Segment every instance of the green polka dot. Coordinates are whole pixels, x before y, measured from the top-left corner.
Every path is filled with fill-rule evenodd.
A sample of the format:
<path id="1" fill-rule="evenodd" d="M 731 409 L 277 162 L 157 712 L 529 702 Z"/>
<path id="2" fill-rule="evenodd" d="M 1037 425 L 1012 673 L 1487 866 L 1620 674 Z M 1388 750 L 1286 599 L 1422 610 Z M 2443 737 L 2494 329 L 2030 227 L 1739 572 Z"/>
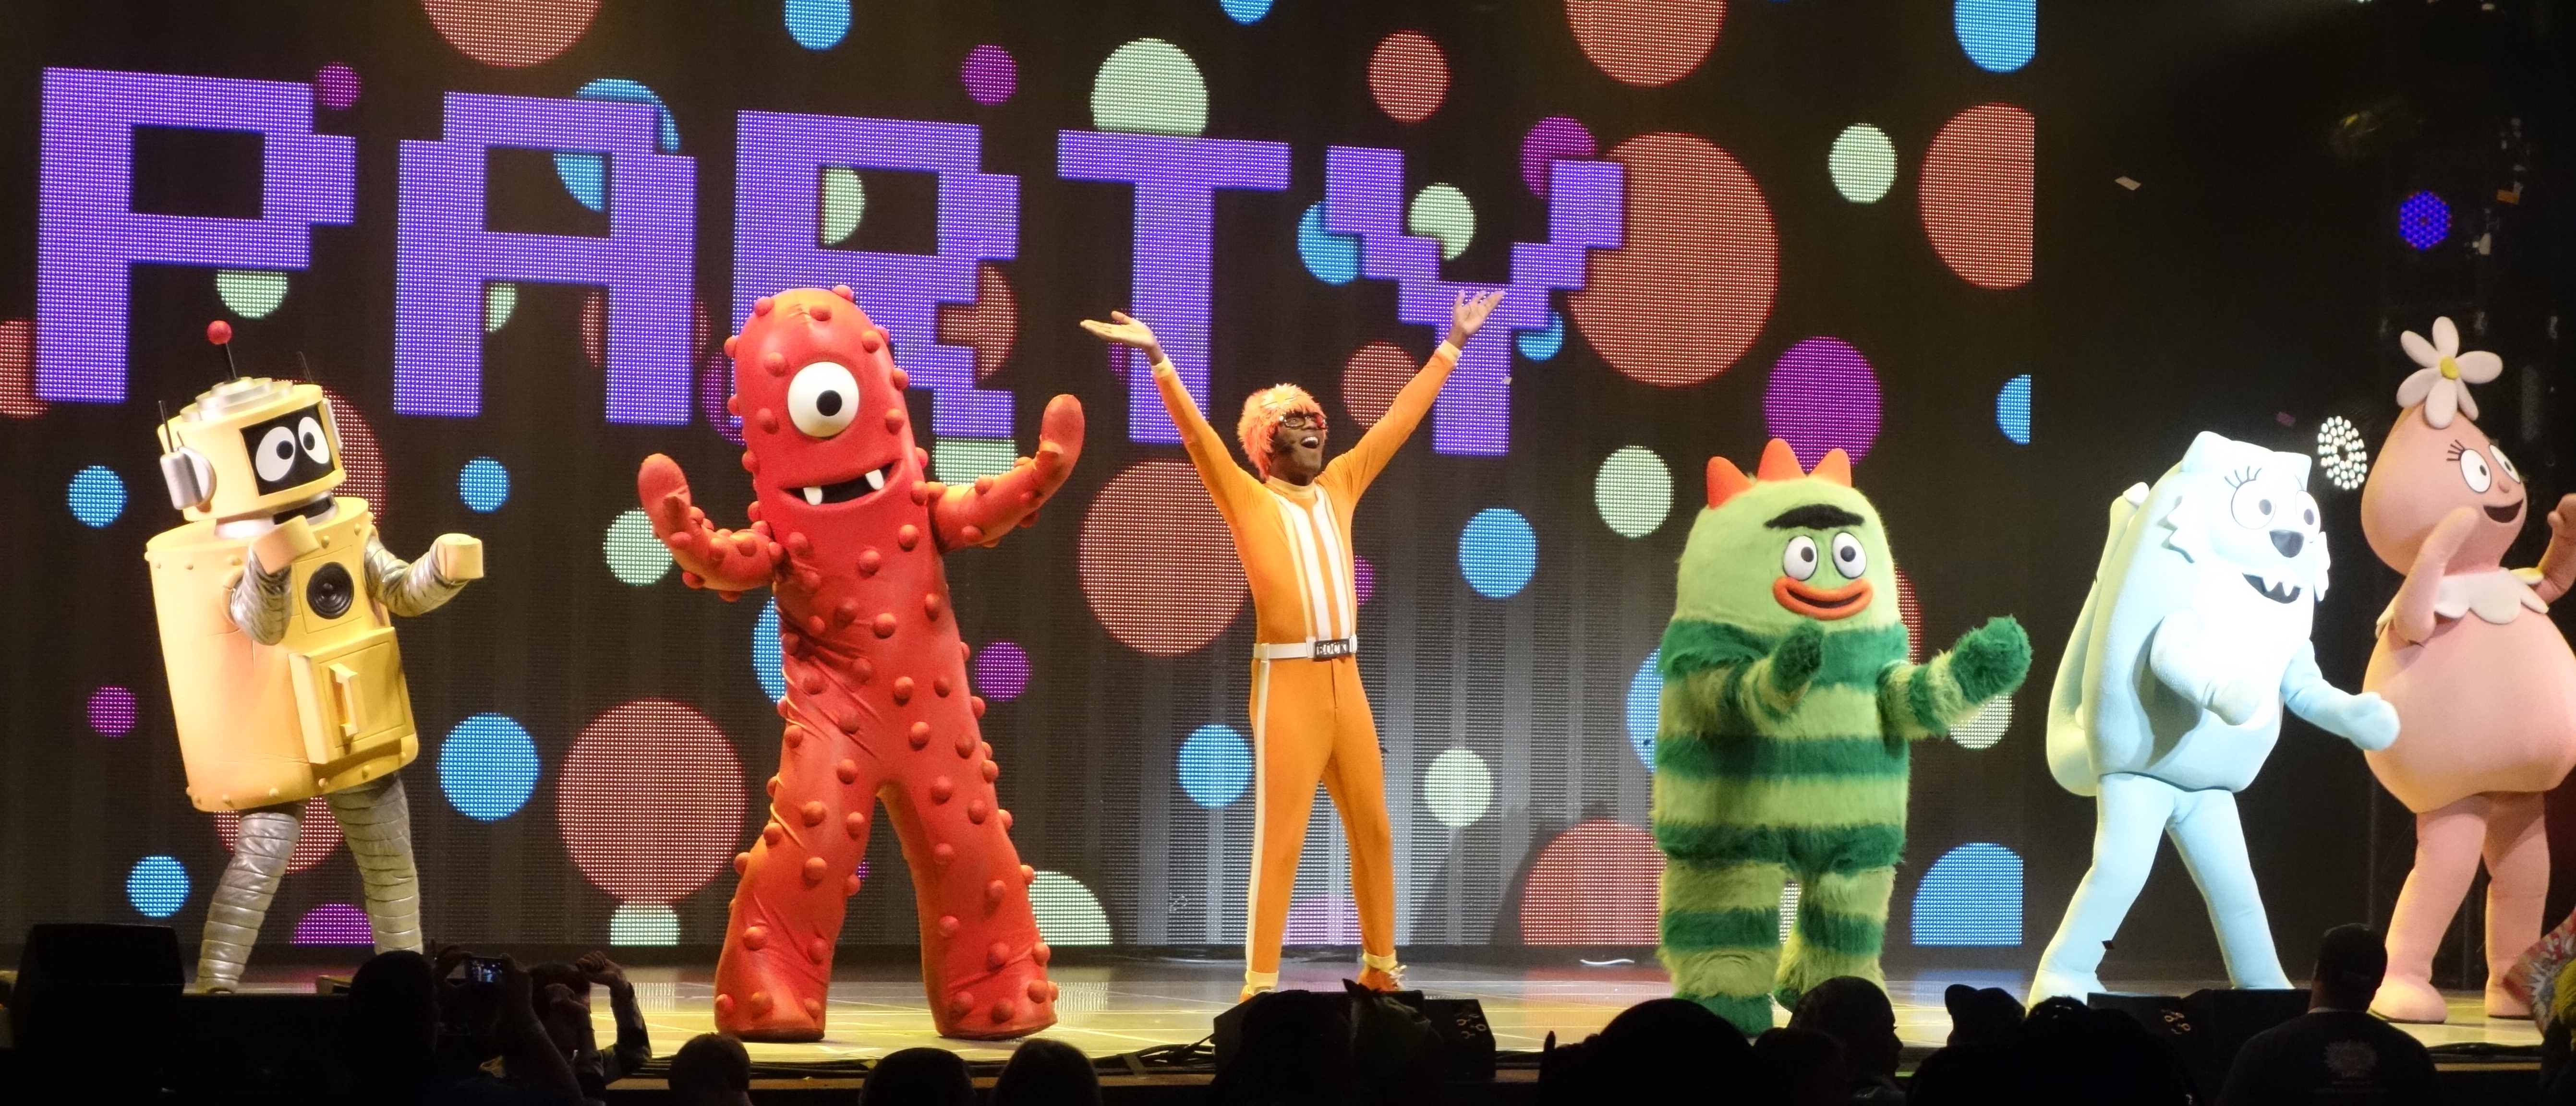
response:
<path id="1" fill-rule="evenodd" d="M 215 283 L 221 299 L 229 310 L 242 317 L 255 319 L 265 317 L 280 306 L 288 291 L 287 275 L 283 272 L 227 269 L 215 272 Z"/>
<path id="2" fill-rule="evenodd" d="M 1058 872 L 1038 871 L 1029 889 L 1030 902 L 1043 940 L 1051 946 L 1109 945 L 1113 943 L 1113 932 L 1104 910 L 1095 895 L 1078 880 Z"/>
<path id="3" fill-rule="evenodd" d="M 1951 728 L 1951 736 L 1961 746 L 1971 749 L 1989 748 L 2002 740 L 2008 731 L 2013 715 L 2012 699 L 2008 694 L 1987 700 L 1975 715 Z"/>
<path id="4" fill-rule="evenodd" d="M 1493 790 L 1491 774 L 1482 758 L 1472 751 L 1462 748 L 1452 748 L 1441 753 L 1427 769 L 1424 778 L 1425 801 L 1436 818 L 1452 828 L 1463 828 L 1479 820 L 1490 808 Z"/>
<path id="5" fill-rule="evenodd" d="M 1625 446 L 1613 452 L 1601 465 L 1595 480 L 1595 500 L 1602 519 L 1614 531 L 1628 538 L 1640 538 L 1658 529 L 1670 513 L 1674 492 L 1671 472 L 1657 454 L 1638 446 Z"/>
<path id="6" fill-rule="evenodd" d="M 612 915 L 609 942 L 612 946 L 630 947 L 649 946 L 674 946 L 679 943 L 680 927 L 675 910 L 668 905 L 629 903 L 619 905 Z"/>
<path id="7" fill-rule="evenodd" d="M 1843 131 L 1834 142 L 1829 153 L 1829 170 L 1836 189 L 1849 201 L 1866 204 L 1876 202 L 1890 190 L 1898 171 L 1897 154 L 1885 132 L 1869 124 L 1854 124 Z"/>
<path id="8" fill-rule="evenodd" d="M 1091 101 L 1094 125 L 1098 130 L 1195 136 L 1206 130 L 1207 96 L 1204 81 L 1194 61 L 1180 48 L 1162 39 L 1144 38 L 1120 46 L 1103 63 L 1096 76 Z"/>
<path id="9" fill-rule="evenodd" d="M 855 170 L 839 166 L 826 166 L 821 171 L 819 220 L 821 245 L 834 245 L 847 240 L 855 231 L 862 217 L 865 205 L 865 197 L 861 179 Z"/>
<path id="10" fill-rule="evenodd" d="M 491 282 L 486 285 L 486 315 L 484 326 L 487 333 L 496 332 L 507 324 L 513 315 L 518 297 L 515 284 L 504 282 Z"/>
<path id="11" fill-rule="evenodd" d="M 1474 210 L 1463 192 L 1447 183 L 1434 183 L 1417 192 L 1408 208 L 1407 231 L 1414 235 L 1435 238 L 1440 242 L 1443 259 L 1455 259 L 1467 249 L 1475 233 L 1476 221 Z"/>
<path id="12" fill-rule="evenodd" d="M 629 509 L 619 514 L 608 527 L 603 544 L 604 557 L 612 573 L 625 584 L 641 587 L 657 583 L 674 565 L 668 549 L 655 533 L 648 517 L 639 509 Z"/>
<path id="13" fill-rule="evenodd" d="M 941 438 L 932 444 L 933 470 L 935 478 L 948 485 L 970 483 L 981 475 L 1001 476 L 1014 468 L 1017 456 L 1013 439 Z"/>

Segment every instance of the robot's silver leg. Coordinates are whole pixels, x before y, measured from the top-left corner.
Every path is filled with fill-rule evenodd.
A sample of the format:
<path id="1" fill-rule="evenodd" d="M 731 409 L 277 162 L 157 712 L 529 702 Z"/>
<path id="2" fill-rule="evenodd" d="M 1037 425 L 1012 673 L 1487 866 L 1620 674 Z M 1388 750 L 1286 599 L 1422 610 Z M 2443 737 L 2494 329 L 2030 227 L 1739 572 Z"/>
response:
<path id="1" fill-rule="evenodd" d="M 359 869 L 376 950 L 380 952 L 398 950 L 423 951 L 418 883 L 411 844 L 409 810 L 405 790 L 395 774 L 326 795 Z"/>
<path id="2" fill-rule="evenodd" d="M 235 848 L 210 901 L 204 928 L 196 984 L 200 990 L 230 990 L 237 987 L 265 916 L 300 835 L 300 803 L 247 811 L 241 815 Z"/>

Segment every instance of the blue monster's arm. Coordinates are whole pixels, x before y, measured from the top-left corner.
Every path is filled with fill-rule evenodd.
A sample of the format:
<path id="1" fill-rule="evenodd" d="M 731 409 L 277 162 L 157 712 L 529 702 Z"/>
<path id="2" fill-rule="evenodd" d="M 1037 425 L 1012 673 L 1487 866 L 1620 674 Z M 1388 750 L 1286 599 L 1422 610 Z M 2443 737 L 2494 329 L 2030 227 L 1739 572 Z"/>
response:
<path id="1" fill-rule="evenodd" d="M 2167 613 L 2153 633 L 2148 665 L 2159 680 L 2190 701 L 2213 712 L 2230 725 L 2242 725 L 2257 716 L 2270 689 L 2225 671 L 2207 638 L 2208 634 L 2200 614 L 2186 607 Z"/>
<path id="2" fill-rule="evenodd" d="M 2288 709 L 2312 723 L 2349 740 L 2364 751 L 2377 751 L 2389 747 L 2399 734 L 2400 722 L 2395 708 L 2376 693 L 2349 694 L 2327 684 L 2316 662 L 2312 643 L 2304 642 L 2285 670 L 2280 691 Z"/>

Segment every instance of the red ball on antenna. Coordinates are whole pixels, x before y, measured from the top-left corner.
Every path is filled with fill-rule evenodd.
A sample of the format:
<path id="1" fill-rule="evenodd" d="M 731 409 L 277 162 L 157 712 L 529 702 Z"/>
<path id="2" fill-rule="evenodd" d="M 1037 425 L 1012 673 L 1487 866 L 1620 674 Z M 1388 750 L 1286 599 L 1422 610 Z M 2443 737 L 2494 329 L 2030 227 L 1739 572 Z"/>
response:
<path id="1" fill-rule="evenodd" d="M 207 340 L 212 344 L 220 346 L 228 344 L 232 336 L 232 328 L 227 321 L 219 319 L 210 322 L 207 326 L 206 331 Z"/>

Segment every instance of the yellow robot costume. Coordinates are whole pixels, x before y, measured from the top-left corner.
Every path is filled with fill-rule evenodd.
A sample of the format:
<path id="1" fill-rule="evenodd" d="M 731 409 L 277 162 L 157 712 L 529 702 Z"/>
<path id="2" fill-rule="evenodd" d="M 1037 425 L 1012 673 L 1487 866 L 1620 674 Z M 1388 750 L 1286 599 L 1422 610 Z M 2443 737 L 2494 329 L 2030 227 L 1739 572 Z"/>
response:
<path id="1" fill-rule="evenodd" d="M 418 742 L 390 615 L 413 616 L 438 607 L 481 574 L 481 544 L 467 535 L 441 535 L 421 563 L 406 563 L 380 544 L 367 501 L 330 494 L 343 481 L 336 428 L 319 386 L 256 377 L 232 379 L 207 392 L 160 427 L 162 471 L 173 502 L 189 520 L 146 544 L 160 635 L 191 801 L 203 811 L 242 811 L 237 845 L 207 910 L 197 984 L 203 990 L 236 987 L 301 829 L 298 811 L 307 797 L 324 794 L 358 864 L 377 950 L 422 948 L 407 800 L 396 772 L 418 754 Z"/>

